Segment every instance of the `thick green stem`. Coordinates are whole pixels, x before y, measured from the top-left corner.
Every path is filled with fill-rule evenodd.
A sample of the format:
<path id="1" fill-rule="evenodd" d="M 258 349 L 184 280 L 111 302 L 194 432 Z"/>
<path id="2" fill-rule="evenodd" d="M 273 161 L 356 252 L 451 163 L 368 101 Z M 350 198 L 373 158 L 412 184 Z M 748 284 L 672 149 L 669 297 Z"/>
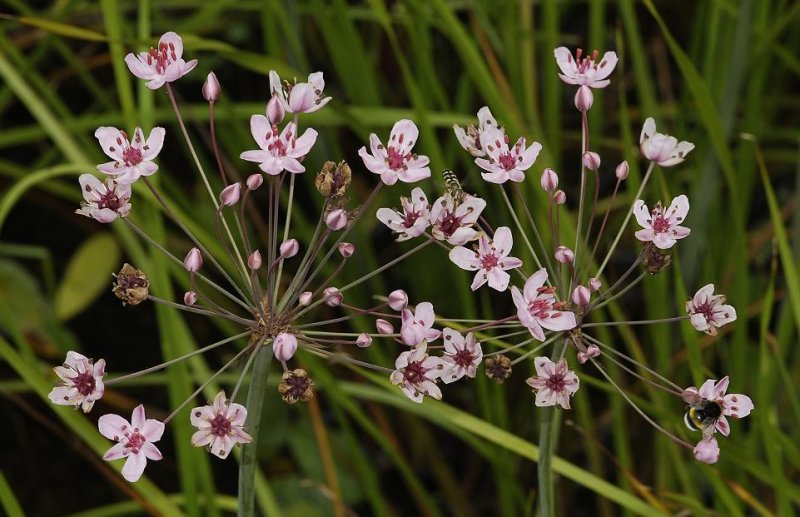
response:
<path id="1" fill-rule="evenodd" d="M 270 366 L 272 361 L 273 353 L 273 347 L 261 345 L 261 350 L 258 351 L 251 377 L 246 406 L 248 413 L 246 423 L 248 432 L 252 438 L 252 442 L 243 446 L 242 454 L 240 459 L 239 480 L 239 500 L 238 517 L 252 517 L 254 513 L 255 493 L 254 488 L 255 472 L 257 465 L 257 449 L 260 423 Z"/>
<path id="2" fill-rule="evenodd" d="M 561 410 L 555 407 L 544 408 L 540 428 L 538 468 L 539 506 L 539 517 L 552 517 L 556 516 L 555 507 L 555 497 L 552 461 L 557 446 L 559 433 L 563 414 Z M 556 346 L 551 357 L 552 361 L 557 361 L 562 355 L 566 347 L 566 340 L 560 345 Z"/>

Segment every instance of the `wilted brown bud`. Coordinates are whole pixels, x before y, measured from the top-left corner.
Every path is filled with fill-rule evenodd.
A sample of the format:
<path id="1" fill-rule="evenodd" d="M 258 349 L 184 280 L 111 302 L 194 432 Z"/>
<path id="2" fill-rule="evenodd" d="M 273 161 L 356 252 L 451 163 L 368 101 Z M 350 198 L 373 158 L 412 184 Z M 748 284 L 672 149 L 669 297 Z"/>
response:
<path id="1" fill-rule="evenodd" d="M 314 382 L 308 376 L 307 372 L 302 369 L 294 369 L 296 370 L 287 371 L 283 373 L 281 382 L 278 388 L 283 400 L 289 404 L 293 404 L 299 401 L 305 402 L 312 398 L 314 394 L 312 389 Z"/>
<path id="2" fill-rule="evenodd" d="M 511 361 L 507 356 L 500 354 L 502 355 L 492 356 L 485 359 L 485 372 L 488 378 L 496 381 L 497 383 L 501 384 L 512 374 L 512 366 Z"/>
<path id="3" fill-rule="evenodd" d="M 315 184 L 317 189 L 325 198 L 342 198 L 351 182 L 351 170 L 345 161 L 341 161 L 338 165 L 334 162 L 328 160 L 323 166 L 322 170 L 316 175 Z"/>
<path id="4" fill-rule="evenodd" d="M 149 280 L 144 272 L 135 268 L 126 262 L 122 268 L 115 276 L 115 280 L 112 291 L 117 297 L 123 301 L 123 304 L 137 305 L 147 298 L 149 291 Z"/>
<path id="5" fill-rule="evenodd" d="M 652 275 L 661 272 L 669 266 L 671 262 L 671 254 L 660 250 L 652 246 L 648 252 L 647 250 L 644 260 L 644 264 L 648 273 Z"/>

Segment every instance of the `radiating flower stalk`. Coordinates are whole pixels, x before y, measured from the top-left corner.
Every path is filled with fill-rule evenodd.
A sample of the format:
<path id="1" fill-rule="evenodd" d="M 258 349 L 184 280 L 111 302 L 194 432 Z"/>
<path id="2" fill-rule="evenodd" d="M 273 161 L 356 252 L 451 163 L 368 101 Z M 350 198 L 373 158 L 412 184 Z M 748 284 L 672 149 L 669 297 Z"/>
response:
<path id="1" fill-rule="evenodd" d="M 148 177 L 159 169 L 155 162 L 164 142 L 164 128 L 134 129 L 131 140 L 123 130 L 103 126 L 94 133 L 103 151 L 113 160 L 97 167 L 105 182 L 90 173 L 79 178 L 85 201 L 78 213 L 104 223 L 126 224 L 157 250 L 185 268 L 191 288 L 176 302 L 151 295 L 148 274 L 127 263 L 116 276 L 113 291 L 125 304 L 136 305 L 147 301 L 231 322 L 241 327 L 240 333 L 143 371 L 105 379 L 105 365 L 71 351 L 56 372 L 62 381 L 49 396 L 54 403 L 90 410 L 107 387 L 169 366 L 194 355 L 246 341 L 220 369 L 161 422 L 145 418 L 144 405 L 137 406 L 130 422 L 115 414 L 100 417 L 100 433 L 117 442 L 104 459 L 127 458 L 122 473 L 129 482 L 139 479 L 148 460 L 162 459 L 155 444 L 166 426 L 225 370 L 243 363 L 238 381 L 230 393 L 220 390 L 211 404 L 193 408 L 187 417 L 197 429 L 191 443 L 225 459 L 237 444 L 245 444 L 240 466 L 240 515 L 252 515 L 256 439 L 268 373 L 276 361 L 283 372 L 276 396 L 291 404 L 313 397 L 314 381 L 296 364 L 298 351 L 383 372 L 413 402 L 443 398 L 442 385 L 476 376 L 481 363 L 487 376 L 502 384 L 519 367 L 536 372 L 525 381 L 535 392 L 534 404 L 545 411 L 540 428 L 539 497 L 540 515 L 554 515 L 552 460 L 561 415 L 581 385 L 574 366 L 589 363 L 654 427 L 707 463 L 717 462 L 720 451 L 714 432 L 730 433 L 726 416 L 745 418 L 754 407 L 746 395 L 726 395 L 729 377 L 684 389 L 596 337 L 592 327 L 686 323 L 710 335 L 737 317 L 734 308 L 708 283 L 686 305 L 687 314 L 655 321 L 603 321 L 596 311 L 669 266 L 672 249 L 691 233 L 686 224 L 690 200 L 679 194 L 667 205 L 643 195 L 655 169 L 680 165 L 694 145 L 657 132 L 653 118 L 645 120 L 639 146 L 649 165 L 616 233 L 608 226 L 609 212 L 629 173 L 627 161 L 615 166 L 616 183 L 605 213 L 598 211 L 599 179 L 604 172 L 601 157 L 589 146 L 588 115 L 594 101 L 592 89 L 607 87 L 617 60 L 615 53 L 573 54 L 563 47 L 554 50 L 562 81 L 578 87 L 574 100 L 582 123 L 581 168 L 571 178 L 580 183 L 574 243 L 563 238 L 561 213 L 568 200 L 556 171 L 548 168 L 530 179 L 541 145 L 521 137 L 514 142 L 485 106 L 478 113 L 478 126 L 454 127 L 459 144 L 472 156 L 484 180 L 497 186 L 514 225 L 492 227 L 486 201 L 462 189 L 456 172 L 445 171 L 445 193 L 431 201 L 419 185 L 400 198 L 398 208 L 372 206 L 382 186 L 417 183 L 431 177 L 428 157 L 413 152 L 420 132 L 412 120 L 397 120 L 386 140 L 373 133 L 358 153 L 364 165 L 353 168 L 341 159 L 328 160 L 315 177 L 321 208 L 313 235 L 305 243 L 296 238 L 292 222 L 296 176 L 306 172 L 305 159 L 317 142 L 317 130 L 302 127 L 300 115 L 320 110 L 332 100 L 325 94 L 322 73 L 310 73 L 307 82 L 284 81 L 274 72 L 269 73 L 270 98 L 263 113 L 251 116 L 250 127 L 257 149 L 242 151 L 240 159 L 257 165 L 259 171 L 238 182 L 238 173 L 224 169 L 216 140 L 213 111 L 222 87 L 212 72 L 201 90 L 209 104 L 211 145 L 221 184 L 216 191 L 199 162 L 172 89 L 174 83 L 198 64 L 183 61 L 181 37 L 167 32 L 154 50 L 125 58 L 131 72 L 154 90 L 164 87 L 216 213 L 212 225 L 222 257 L 186 227 Z M 438 317 L 430 300 L 411 304 L 404 290 L 391 291 L 370 308 L 350 304 L 347 292 L 432 244 L 445 250 L 441 259 L 473 273 L 472 291 L 487 285 L 515 309 L 483 320 Z M 610 363 L 676 398 L 688 407 L 685 424 L 703 433 L 695 447 L 646 415 L 606 372 Z M 345 239 L 363 218 L 377 217 L 401 242 L 418 240 L 385 264 L 342 286 L 340 275 L 358 249 Z M 131 184 L 141 180 L 193 245 L 189 250 L 167 250 L 133 222 Z M 625 273 L 612 280 L 602 274 L 634 217 L 640 227 L 634 234 L 642 249 Z M 354 358 L 359 349 L 371 346 L 394 347 L 397 358 L 393 368 Z M 374 174 L 375 186 L 359 206 L 347 196 L 352 180 L 373 181 L 364 169 Z M 533 205 L 517 184 L 538 182 L 546 194 L 547 206 Z M 372 333 L 341 333 L 341 323 L 368 317 L 376 327 Z M 253 203 L 265 217 L 266 234 L 255 237 L 246 208 Z M 512 247 L 522 243 L 535 264 L 524 264 Z M 548 215 L 546 228 L 538 228 L 532 210 Z M 239 394 L 249 373 L 251 377 L 245 405 Z"/>

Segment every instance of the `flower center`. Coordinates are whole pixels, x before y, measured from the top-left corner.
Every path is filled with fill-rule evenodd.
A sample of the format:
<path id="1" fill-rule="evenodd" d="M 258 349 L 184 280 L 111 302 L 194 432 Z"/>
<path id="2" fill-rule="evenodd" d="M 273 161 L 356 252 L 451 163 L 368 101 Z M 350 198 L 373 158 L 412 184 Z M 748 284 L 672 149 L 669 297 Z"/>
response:
<path id="1" fill-rule="evenodd" d="M 550 300 L 536 297 L 529 305 L 528 308 L 529 311 L 534 317 L 543 319 L 549 317 L 549 311 L 553 308 Z"/>
<path id="2" fill-rule="evenodd" d="M 454 212 L 448 212 L 445 217 L 442 221 L 439 226 L 440 230 L 447 236 L 452 235 L 461 225 L 461 218 L 457 217 Z"/>
<path id="3" fill-rule="evenodd" d="M 83 396 L 89 396 L 94 392 L 96 385 L 96 381 L 91 372 L 83 372 L 74 377 L 72 381 L 75 389 Z"/>
<path id="4" fill-rule="evenodd" d="M 421 361 L 413 361 L 406 366 L 403 370 L 404 375 L 406 380 L 411 384 L 415 384 L 423 382 L 426 379 L 425 374 L 427 370 L 423 367 Z"/>
<path id="5" fill-rule="evenodd" d="M 474 354 L 465 348 L 458 351 L 453 357 L 454 362 L 459 366 L 463 368 L 469 367 L 473 362 L 475 357 Z"/>
<path id="6" fill-rule="evenodd" d="M 214 418 L 210 423 L 211 427 L 211 434 L 217 436 L 222 437 L 226 436 L 230 434 L 231 426 L 231 422 L 226 417 L 221 414 L 217 414 Z"/>
<path id="7" fill-rule="evenodd" d="M 387 155 L 386 162 L 391 169 L 395 170 L 399 169 L 403 167 L 403 163 L 406 158 L 399 152 L 393 147 L 389 146 L 387 149 Z"/>
<path id="8" fill-rule="evenodd" d="M 562 392 L 565 388 L 565 382 L 563 374 L 554 374 L 549 377 L 545 382 L 547 388 L 554 392 Z"/>
<path id="9" fill-rule="evenodd" d="M 664 233 L 669 231 L 670 227 L 670 223 L 666 218 L 661 215 L 658 215 L 654 217 L 652 224 L 652 229 L 657 233 Z"/>
<path id="10" fill-rule="evenodd" d="M 140 149 L 135 147 L 129 147 L 122 152 L 123 156 L 124 162 L 126 166 L 133 166 L 137 165 L 143 161 L 142 153 Z"/>
<path id="11" fill-rule="evenodd" d="M 266 137 L 267 143 L 267 150 L 272 153 L 273 156 L 278 157 L 284 157 L 287 153 L 288 148 L 287 143 L 292 140 L 292 135 L 288 133 L 284 136 L 288 142 L 284 142 L 284 139 L 278 137 L 278 131 L 276 126 L 271 133 L 267 133 Z"/>
<path id="12" fill-rule="evenodd" d="M 503 153 L 499 158 L 499 162 L 502 167 L 507 170 L 511 170 L 515 168 L 517 164 L 517 160 L 511 152 Z"/>
<path id="13" fill-rule="evenodd" d="M 175 50 L 174 43 L 160 43 L 158 49 L 153 48 L 151 47 L 148 52 L 147 61 L 148 65 L 155 67 L 156 73 L 163 74 L 166 72 L 166 68 L 172 63 L 178 59 Z"/>
<path id="14" fill-rule="evenodd" d="M 488 255 L 481 256 L 481 265 L 483 269 L 491 269 L 498 266 L 499 260 L 497 256 L 493 254 Z"/>
<path id="15" fill-rule="evenodd" d="M 139 452 L 141 448 L 147 441 L 145 437 L 134 428 L 134 432 L 127 437 L 127 442 L 125 446 L 134 454 Z"/>
<path id="16" fill-rule="evenodd" d="M 116 194 L 114 190 L 109 190 L 104 194 L 102 195 L 100 199 L 97 203 L 99 209 L 108 208 L 114 211 L 118 211 L 122 204 L 119 198 Z"/>
<path id="17" fill-rule="evenodd" d="M 403 220 L 403 224 L 405 228 L 412 228 L 421 215 L 420 212 L 416 212 L 412 211 L 413 212 L 405 212 Z"/>
<path id="18" fill-rule="evenodd" d="M 599 66 L 596 63 L 599 56 L 598 50 L 593 50 L 592 54 L 582 59 L 581 58 L 583 50 L 579 48 L 576 52 L 575 62 L 579 73 L 584 74 L 593 67 L 596 68 Z M 599 65 L 600 67 L 604 66 L 605 62 L 601 62 Z"/>

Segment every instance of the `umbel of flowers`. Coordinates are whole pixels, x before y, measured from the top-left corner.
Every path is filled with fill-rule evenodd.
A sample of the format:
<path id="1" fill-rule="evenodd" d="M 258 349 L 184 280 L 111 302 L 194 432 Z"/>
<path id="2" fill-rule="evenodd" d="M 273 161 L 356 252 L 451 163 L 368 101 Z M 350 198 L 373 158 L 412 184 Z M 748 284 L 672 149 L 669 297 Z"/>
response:
<path id="1" fill-rule="evenodd" d="M 727 417 L 743 418 L 754 408 L 745 395 L 725 395 L 730 379 L 708 380 L 699 388 L 682 388 L 592 335 L 592 326 L 628 324 L 632 322 L 597 320 L 597 310 L 669 265 L 672 249 L 689 234 L 689 198 L 679 194 L 666 205 L 642 195 L 654 169 L 680 165 L 694 145 L 657 132 L 653 118 L 645 120 L 640 139 L 641 153 L 649 162 L 642 182 L 611 244 L 606 238 L 609 213 L 601 214 L 587 196 L 587 176 L 599 177 L 602 159 L 589 146 L 588 113 L 593 103 L 592 88 L 606 87 L 617 60 L 614 53 L 573 54 L 563 47 L 554 52 L 564 83 L 579 86 L 574 99 L 584 125 L 576 239 L 571 247 L 560 235 L 560 212 L 567 200 L 556 171 L 546 168 L 536 178 L 547 195 L 547 206 L 530 206 L 518 184 L 529 179 L 542 146 L 521 136 L 514 142 L 485 106 L 478 111 L 478 126 L 454 127 L 459 143 L 472 157 L 484 180 L 497 186 L 515 225 L 492 227 L 486 201 L 462 189 L 455 173 L 447 172 L 444 195 L 430 199 L 419 185 L 400 198 L 398 208 L 372 206 L 383 185 L 417 183 L 431 176 L 428 157 L 413 152 L 420 132 L 412 120 L 397 120 L 386 139 L 374 134 L 358 152 L 364 166 L 353 169 L 342 160 L 328 161 L 314 179 L 321 205 L 316 230 L 308 243 L 291 237 L 295 177 L 306 172 L 304 160 L 317 142 L 317 130 L 301 126 L 301 115 L 321 109 L 330 102 L 321 72 L 310 74 L 306 82 L 282 81 L 274 71 L 269 74 L 270 99 L 263 112 L 249 118 L 255 149 L 242 151 L 240 158 L 259 167 L 242 182 L 234 171 L 224 170 L 215 139 L 212 146 L 222 187 L 209 198 L 216 211 L 212 227 L 227 256 L 217 258 L 174 214 L 149 177 L 158 171 L 157 159 L 165 138 L 165 128 L 133 129 L 131 138 L 121 129 L 100 126 L 94 134 L 110 161 L 96 166 L 102 177 L 87 173 L 78 178 L 85 199 L 77 213 L 104 223 L 126 224 L 145 241 L 185 268 L 191 287 L 177 302 L 151 295 L 148 274 L 126 263 L 116 276 L 113 291 L 125 304 L 158 303 L 188 312 L 228 320 L 242 331 L 183 356 L 138 372 L 106 379 L 106 364 L 72 351 L 55 371 L 61 381 L 49 395 L 52 402 L 90 411 L 108 387 L 226 345 L 239 348 L 232 358 L 161 422 L 146 418 L 144 405 L 136 406 L 130 420 L 111 414 L 99 417 L 99 432 L 116 443 L 103 457 L 108 460 L 125 459 L 122 475 L 131 482 L 140 478 L 147 463 L 163 457 L 156 445 L 168 424 L 226 369 L 244 359 L 239 380 L 229 394 L 221 390 L 211 403 L 194 407 L 187 416 L 196 429 L 191 443 L 225 459 L 236 444 L 250 443 L 246 406 L 235 401 L 258 353 L 268 349 L 283 372 L 278 392 L 288 404 L 310 399 L 315 384 L 304 369 L 292 366 L 298 351 L 381 371 L 413 402 L 442 398 L 442 385 L 476 376 L 481 363 L 488 377 L 502 383 L 526 360 L 535 374 L 526 380 L 535 393 L 535 406 L 568 408 L 581 382 L 570 363 L 591 363 L 613 386 L 602 361 L 643 370 L 645 379 L 687 404 L 686 425 L 703 433 L 694 447 L 659 425 L 634 406 L 653 426 L 693 451 L 698 461 L 717 462 L 720 449 L 714 433 L 729 434 Z M 486 288 L 507 294 L 515 310 L 484 320 L 459 320 L 458 327 L 436 313 L 430 300 L 411 304 L 404 290 L 394 290 L 374 307 L 359 307 L 347 302 L 347 292 L 431 244 L 442 247 L 453 266 L 472 272 L 471 290 Z M 125 57 L 130 71 L 154 90 L 165 88 L 186 142 L 193 149 L 171 86 L 198 63 L 183 61 L 181 37 L 167 32 L 154 49 Z M 358 249 L 345 239 L 363 217 L 377 217 L 400 241 L 419 241 L 396 258 L 343 286 L 336 279 Z M 156 243 L 134 221 L 131 185 L 141 181 L 195 246 L 173 252 Z M 687 314 L 641 324 L 684 323 L 710 335 L 737 317 L 734 309 L 709 283 L 686 303 Z M 602 275 L 633 215 L 640 228 L 633 233 L 641 243 L 641 252 L 622 276 L 607 282 Z M 244 214 L 258 189 L 266 189 L 267 238 L 253 242 Z M 364 168 L 375 175 L 375 187 L 360 206 L 351 206 L 346 194 L 355 175 L 365 177 Z M 391 346 L 397 356 L 393 366 L 371 364 L 352 357 L 360 347 Z M 212 72 L 201 90 L 209 105 L 210 134 L 215 137 L 214 110 L 222 86 Z M 376 331 L 369 333 L 342 333 L 336 326 L 354 318 L 371 318 Z M 616 197 L 629 172 L 625 161 L 614 168 L 617 181 L 611 198 Z M 547 212 L 550 235 L 537 228 L 530 210 Z M 524 264 L 513 247 L 522 242 L 535 264 Z M 513 214 L 512 195 L 527 212 L 525 224 Z M 342 314 L 322 317 L 317 309 L 324 306 Z M 220 265 L 224 258 L 234 266 L 231 272 Z M 281 204 L 282 193 L 288 188 L 288 204 Z M 204 169 L 197 163 L 198 172 L 209 185 Z"/>

